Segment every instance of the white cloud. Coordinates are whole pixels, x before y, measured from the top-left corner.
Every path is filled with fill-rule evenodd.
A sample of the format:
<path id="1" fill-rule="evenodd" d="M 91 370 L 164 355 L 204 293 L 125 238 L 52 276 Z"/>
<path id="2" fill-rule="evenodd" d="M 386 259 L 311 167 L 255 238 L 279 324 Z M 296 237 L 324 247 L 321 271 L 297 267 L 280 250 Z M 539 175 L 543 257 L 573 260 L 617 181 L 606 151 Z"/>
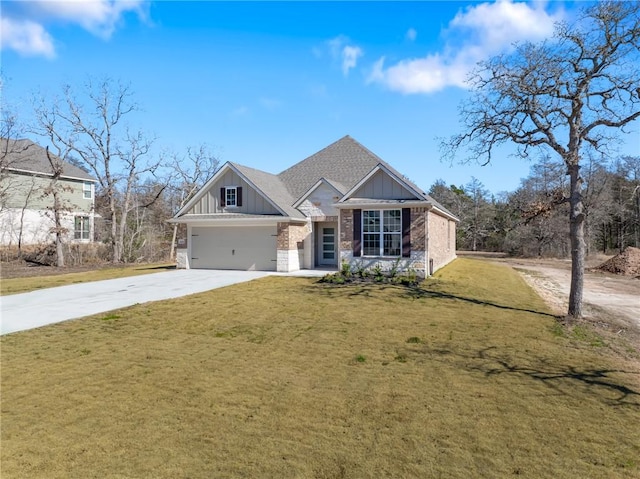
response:
<path id="1" fill-rule="evenodd" d="M 50 17 L 77 24 L 86 30 L 105 39 L 110 38 L 125 13 L 134 12 L 141 18 L 145 18 L 145 2 L 138 0 L 67 0 L 60 1 L 48 0 L 37 0 L 31 2 L 31 9 L 46 17 Z"/>
<path id="2" fill-rule="evenodd" d="M 352 44 L 349 38 L 343 35 L 340 35 L 327 42 L 332 56 L 336 60 L 340 61 L 342 71 L 344 76 L 348 75 L 349 71 L 357 66 L 358 59 L 364 55 L 363 50 L 359 47 Z"/>
<path id="3" fill-rule="evenodd" d="M 527 40 L 536 41 L 550 36 L 553 32 L 555 22 L 561 19 L 563 13 L 549 14 L 541 4 L 514 3 L 510 0 L 499 0 L 493 3 L 484 3 L 469 7 L 455 16 L 444 33 L 448 40 L 442 52 L 431 53 L 422 58 L 404 60 L 385 68 L 383 56 L 374 65 L 368 79 L 371 82 L 381 83 L 391 90 L 406 94 L 431 93 L 441 90 L 449 86 L 464 87 L 468 75 L 478 62 L 501 52 L 512 50 L 514 42 Z"/>
<path id="4" fill-rule="evenodd" d="M 350 69 L 354 68 L 356 67 L 358 58 L 362 56 L 363 52 L 361 48 L 356 46 L 345 46 L 342 51 L 342 70 L 344 75 L 347 76 Z"/>
<path id="5" fill-rule="evenodd" d="M 12 49 L 23 55 L 43 55 L 49 57 L 55 56 L 54 42 L 51 35 L 47 30 L 45 26 L 53 22 L 75 24 L 95 35 L 108 40 L 122 21 L 124 15 L 129 12 L 134 13 L 140 18 L 146 20 L 147 14 L 148 2 L 141 0 L 34 0 L 26 2 L 12 2 L 10 11 L 5 14 L 2 19 L 2 49 Z"/>
<path id="6" fill-rule="evenodd" d="M 413 28 L 409 28 L 405 35 L 405 39 L 412 42 L 416 40 L 417 36 L 417 31 Z"/>
<path id="7" fill-rule="evenodd" d="M 0 44 L 2 49 L 12 49 L 25 56 L 36 56 L 41 55 L 51 59 L 55 56 L 55 51 L 52 38 L 44 29 L 40 24 L 27 20 L 20 21 L 9 18 L 2 18 L 0 21 Z"/>

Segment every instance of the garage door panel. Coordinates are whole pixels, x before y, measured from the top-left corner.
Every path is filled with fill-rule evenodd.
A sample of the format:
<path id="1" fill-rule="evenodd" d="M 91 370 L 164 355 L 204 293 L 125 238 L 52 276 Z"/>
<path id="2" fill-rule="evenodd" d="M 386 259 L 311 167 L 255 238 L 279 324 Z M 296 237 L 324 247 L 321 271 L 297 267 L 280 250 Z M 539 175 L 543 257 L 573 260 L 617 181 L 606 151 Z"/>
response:
<path id="1" fill-rule="evenodd" d="M 191 267 L 195 268 L 210 269 L 265 270 L 276 270 L 277 246 L 275 225 L 265 227 L 192 227 L 192 242 Z"/>

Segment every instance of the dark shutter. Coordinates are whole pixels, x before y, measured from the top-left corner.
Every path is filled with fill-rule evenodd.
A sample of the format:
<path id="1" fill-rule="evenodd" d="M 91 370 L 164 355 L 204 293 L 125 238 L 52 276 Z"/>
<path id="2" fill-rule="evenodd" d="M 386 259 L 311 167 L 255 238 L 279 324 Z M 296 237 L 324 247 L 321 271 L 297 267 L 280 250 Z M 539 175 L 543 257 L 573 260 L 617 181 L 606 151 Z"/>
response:
<path id="1" fill-rule="evenodd" d="M 220 207 L 223 208 L 226 206 L 226 189 L 225 187 L 221 187 L 220 192 Z"/>
<path id="2" fill-rule="evenodd" d="M 410 257 L 411 249 L 411 240 L 410 236 L 411 224 L 411 212 L 410 208 L 403 208 L 402 211 L 402 257 Z"/>
<path id="3" fill-rule="evenodd" d="M 236 205 L 239 207 L 241 207 L 243 203 L 242 202 L 242 187 L 237 187 L 236 190 Z"/>
<path id="4" fill-rule="evenodd" d="M 353 212 L 353 257 L 361 257 L 361 244 L 362 232 L 361 209 L 354 209 Z"/>

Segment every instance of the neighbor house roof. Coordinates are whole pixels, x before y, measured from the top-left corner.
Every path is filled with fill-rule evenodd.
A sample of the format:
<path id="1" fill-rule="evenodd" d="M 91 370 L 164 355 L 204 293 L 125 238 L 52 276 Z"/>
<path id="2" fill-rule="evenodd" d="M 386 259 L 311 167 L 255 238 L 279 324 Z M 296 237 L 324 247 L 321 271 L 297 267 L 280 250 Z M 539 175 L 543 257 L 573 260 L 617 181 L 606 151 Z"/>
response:
<path id="1" fill-rule="evenodd" d="M 17 140 L 0 138 L 0 156 L 3 166 L 9 170 L 50 176 L 54 173 L 47 155 L 47 150 L 39 145 L 28 139 L 21 139 Z M 97 180 L 84 170 L 60 158 L 49 151 L 49 154 L 54 160 L 62 163 L 63 167 L 63 172 L 62 177 L 72 179 L 96 182 Z"/>

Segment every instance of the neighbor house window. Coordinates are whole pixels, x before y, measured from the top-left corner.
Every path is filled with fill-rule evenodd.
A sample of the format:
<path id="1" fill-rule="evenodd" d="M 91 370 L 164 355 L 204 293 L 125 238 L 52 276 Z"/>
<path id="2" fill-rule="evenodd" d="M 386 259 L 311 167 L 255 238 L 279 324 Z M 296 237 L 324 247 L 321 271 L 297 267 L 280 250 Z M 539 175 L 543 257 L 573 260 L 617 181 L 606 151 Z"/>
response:
<path id="1" fill-rule="evenodd" d="M 75 216 L 74 235 L 74 239 L 79 240 L 90 240 L 90 218 L 86 216 Z"/>
<path id="2" fill-rule="evenodd" d="M 92 190 L 92 186 L 93 186 L 91 182 L 83 182 L 83 198 L 86 199 L 92 199 L 93 197 Z"/>
<path id="3" fill-rule="evenodd" d="M 402 219 L 401 210 L 364 210 L 362 213 L 362 230 L 363 250 L 362 252 L 364 256 L 400 256 L 402 251 Z"/>

